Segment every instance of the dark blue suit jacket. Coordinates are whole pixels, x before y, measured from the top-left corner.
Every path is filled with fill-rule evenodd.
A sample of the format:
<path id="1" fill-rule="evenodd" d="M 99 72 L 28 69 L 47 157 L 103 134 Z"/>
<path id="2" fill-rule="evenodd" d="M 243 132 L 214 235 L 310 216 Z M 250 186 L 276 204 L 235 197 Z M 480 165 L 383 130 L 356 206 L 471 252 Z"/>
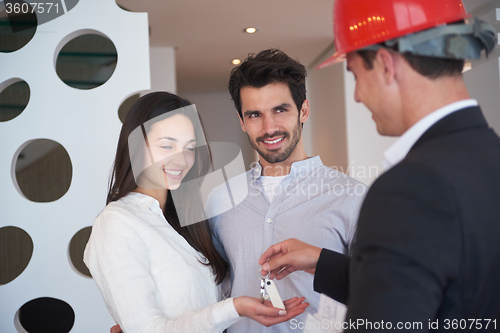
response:
<path id="1" fill-rule="evenodd" d="M 432 328 L 445 332 L 453 331 L 454 323 L 467 327 L 464 331 L 485 330 L 488 320 L 498 319 L 496 323 L 489 322 L 488 329 L 496 328 L 500 330 L 500 257 L 500 139 L 488 125 L 479 107 L 472 107 L 457 111 L 443 118 L 426 131 L 402 161 L 376 180 L 367 194 L 360 213 L 356 242 L 351 259 L 323 249 L 315 274 L 315 289 L 348 304 L 347 320 L 363 319 L 367 322 L 390 322 L 394 330 L 398 323 L 421 323 L 423 328 L 410 331 L 428 331 Z M 371 331 L 370 327 L 363 326 L 354 331 Z"/>

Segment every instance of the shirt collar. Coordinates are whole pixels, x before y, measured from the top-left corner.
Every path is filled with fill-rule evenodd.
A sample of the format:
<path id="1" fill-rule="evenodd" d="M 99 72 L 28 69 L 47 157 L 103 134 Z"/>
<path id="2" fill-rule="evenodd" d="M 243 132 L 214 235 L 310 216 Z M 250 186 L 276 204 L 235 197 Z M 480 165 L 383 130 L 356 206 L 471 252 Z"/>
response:
<path id="1" fill-rule="evenodd" d="M 292 163 L 290 174 L 294 176 L 303 175 L 307 174 L 311 170 L 323 165 L 323 162 L 319 156 L 315 156 L 310 158 Z M 262 166 L 259 161 L 252 171 L 252 176 L 254 180 L 255 180 L 261 177 L 262 170 Z"/>
<path id="2" fill-rule="evenodd" d="M 148 195 L 136 192 L 130 192 L 130 193 L 126 195 L 123 199 L 125 202 L 132 203 L 150 210 L 156 213 L 161 211 L 160 205 L 158 201 L 154 198 Z"/>
<path id="3" fill-rule="evenodd" d="M 433 125 L 441 119 L 454 112 L 467 107 L 478 106 L 477 100 L 471 99 L 467 99 L 450 104 L 431 113 L 417 122 L 402 135 L 390 148 L 385 151 L 383 164 L 386 170 L 388 170 L 405 158 L 411 148 L 424 133 Z"/>

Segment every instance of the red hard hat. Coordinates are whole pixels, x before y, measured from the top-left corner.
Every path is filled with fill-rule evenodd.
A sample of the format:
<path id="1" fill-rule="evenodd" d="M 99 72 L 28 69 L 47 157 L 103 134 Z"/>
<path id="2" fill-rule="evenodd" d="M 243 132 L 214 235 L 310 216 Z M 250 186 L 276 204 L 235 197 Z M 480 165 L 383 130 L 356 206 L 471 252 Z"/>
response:
<path id="1" fill-rule="evenodd" d="M 375 44 L 416 32 L 435 27 L 444 24 L 462 20 L 470 16 L 466 12 L 461 0 L 335 0 L 333 15 L 333 22 L 336 53 L 326 61 L 318 66 L 318 69 L 343 60 L 347 53 Z"/>

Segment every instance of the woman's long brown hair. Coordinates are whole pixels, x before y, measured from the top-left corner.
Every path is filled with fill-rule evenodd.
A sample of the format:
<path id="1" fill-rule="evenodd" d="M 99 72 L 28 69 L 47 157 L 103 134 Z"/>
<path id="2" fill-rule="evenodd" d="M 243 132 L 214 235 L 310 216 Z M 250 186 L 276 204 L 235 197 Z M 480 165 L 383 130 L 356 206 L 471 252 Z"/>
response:
<path id="1" fill-rule="evenodd" d="M 107 197 L 107 204 L 116 201 L 125 196 L 137 188 L 132 168 L 128 140 L 130 135 L 138 126 L 142 126 L 149 120 L 169 112 L 172 116 L 179 113 L 179 109 L 193 104 L 188 101 L 168 92 L 154 92 L 141 97 L 130 109 L 124 121 L 120 134 Z M 212 241 L 212 231 L 207 220 L 185 226 L 181 226 L 176 208 L 188 212 L 190 204 L 199 205 L 200 199 L 190 191 L 184 191 L 186 197 L 181 200 L 176 200 L 177 206 L 173 202 L 171 191 L 168 191 L 167 199 L 163 213 L 168 222 L 189 244 L 206 258 L 215 276 L 215 281 L 218 285 L 226 276 L 228 265 L 215 248 Z M 205 176 L 211 168 L 211 154 L 208 145 L 196 146 L 195 153 L 195 161 L 191 169 L 186 176 L 184 180 L 196 179 Z M 195 113 L 184 113 L 192 122 L 195 132 L 197 142 L 206 142 L 201 121 Z M 179 189 L 183 188 L 182 182 Z"/>

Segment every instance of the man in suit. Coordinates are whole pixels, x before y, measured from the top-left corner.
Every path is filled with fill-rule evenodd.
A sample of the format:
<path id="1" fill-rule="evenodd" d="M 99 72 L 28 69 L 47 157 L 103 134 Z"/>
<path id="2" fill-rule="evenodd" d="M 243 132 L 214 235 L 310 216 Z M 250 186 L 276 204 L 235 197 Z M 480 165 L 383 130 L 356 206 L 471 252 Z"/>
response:
<path id="1" fill-rule="evenodd" d="M 269 271 L 280 279 L 297 269 L 315 274 L 314 289 L 348 304 L 345 331 L 369 331 L 388 329 L 419 331 L 488 330 L 500 328 L 500 283 L 500 139 L 488 125 L 476 100 L 470 98 L 461 75 L 464 59 L 478 57 L 482 49 L 489 53 L 494 47 L 496 32 L 491 26 L 479 20 L 466 24 L 462 21 L 468 16 L 460 0 L 414 0 L 408 1 L 336 0 L 334 12 L 334 26 L 337 54 L 332 57 L 334 61 L 346 54 L 348 70 L 356 77 L 355 99 L 369 107 L 380 135 L 402 136 L 384 155 L 389 170 L 374 182 L 363 203 L 358 222 L 357 238 L 350 258 L 293 239 L 271 246 L 260 259 L 264 275 Z"/>

